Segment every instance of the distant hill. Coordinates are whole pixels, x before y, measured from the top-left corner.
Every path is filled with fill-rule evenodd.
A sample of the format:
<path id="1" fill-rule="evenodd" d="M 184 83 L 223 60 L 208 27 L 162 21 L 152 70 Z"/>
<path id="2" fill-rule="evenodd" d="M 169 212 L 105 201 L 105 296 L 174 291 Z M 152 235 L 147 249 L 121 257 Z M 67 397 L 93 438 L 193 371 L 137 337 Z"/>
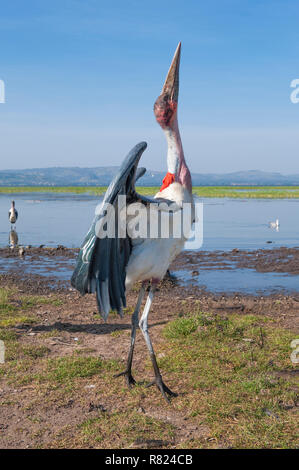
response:
<path id="1" fill-rule="evenodd" d="M 106 167 L 83 168 L 75 167 L 61 167 L 43 168 L 20 170 L 4 170 L 0 171 L 0 186 L 107 186 L 117 171 L 118 167 L 114 166 Z M 299 175 L 283 175 L 279 173 L 266 172 L 255 170 L 249 171 L 242 171 L 224 174 L 203 174 L 193 173 L 192 176 L 194 186 L 225 186 L 248 185 L 248 186 L 261 185 L 277 186 L 284 185 L 299 185 Z M 166 173 L 162 172 L 148 170 L 138 183 L 143 186 L 159 186 Z"/>

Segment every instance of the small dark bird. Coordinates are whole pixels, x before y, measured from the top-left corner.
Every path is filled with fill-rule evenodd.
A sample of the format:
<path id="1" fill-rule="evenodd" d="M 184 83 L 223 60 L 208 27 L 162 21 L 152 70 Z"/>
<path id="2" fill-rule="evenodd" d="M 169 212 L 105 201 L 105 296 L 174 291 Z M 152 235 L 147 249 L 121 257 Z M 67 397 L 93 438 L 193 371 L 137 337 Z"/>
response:
<path id="1" fill-rule="evenodd" d="M 8 213 L 9 220 L 11 224 L 11 229 L 12 229 L 16 222 L 18 218 L 18 212 L 15 208 L 15 201 L 12 201 L 11 204 L 11 208 Z"/>
<path id="2" fill-rule="evenodd" d="M 25 253 L 25 249 L 22 245 L 19 249 L 19 255 L 20 257 L 24 257 Z"/>

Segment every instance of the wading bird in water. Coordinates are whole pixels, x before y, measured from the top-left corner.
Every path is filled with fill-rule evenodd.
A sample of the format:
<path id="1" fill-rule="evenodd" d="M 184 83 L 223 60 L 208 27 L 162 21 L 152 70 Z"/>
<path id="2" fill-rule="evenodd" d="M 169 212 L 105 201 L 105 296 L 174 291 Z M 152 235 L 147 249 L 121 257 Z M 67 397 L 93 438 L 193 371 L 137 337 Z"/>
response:
<path id="1" fill-rule="evenodd" d="M 170 396 L 177 396 L 163 382 L 148 331 L 148 317 L 157 283 L 163 278 L 174 258 L 182 251 L 186 238 L 184 234 L 179 237 L 169 236 L 168 238 L 156 237 L 132 238 L 129 222 L 126 226 L 125 237 L 98 238 L 97 226 L 104 218 L 106 204 L 112 204 L 116 209 L 119 195 L 125 196 L 127 211 L 132 204 L 140 203 L 146 210 L 154 205 L 160 211 L 162 206 L 172 207 L 172 213 L 183 212 L 188 203 L 194 213 L 191 176 L 185 160 L 178 126 L 177 113 L 179 86 L 179 71 L 181 47 L 180 42 L 175 53 L 161 93 L 154 105 L 154 114 L 166 137 L 168 146 L 167 159 L 168 170 L 160 190 L 154 198 L 143 197 L 135 192 L 135 181 L 146 172 L 144 168 L 137 168 L 141 156 L 147 145 L 144 141 L 137 144 L 126 157 L 118 173 L 110 185 L 105 195 L 104 200 L 82 245 L 71 281 L 72 285 L 82 294 L 95 292 L 99 310 L 105 320 L 112 309 L 121 314 L 126 304 L 126 293 L 138 280 L 142 283 L 132 318 L 131 343 L 125 371 L 116 376 L 124 375 L 129 387 L 136 383 L 132 375 L 132 362 L 139 312 L 148 286 L 150 286 L 144 309 L 139 322 L 140 327 L 150 354 L 155 376 L 154 381 L 148 385 L 156 385 L 168 402 Z M 119 215 L 115 212 L 115 225 L 120 224 Z"/>
<path id="2" fill-rule="evenodd" d="M 16 223 L 18 216 L 18 212 L 15 208 L 15 201 L 12 201 L 11 204 L 11 208 L 8 213 L 9 220 L 11 224 L 11 228 L 12 230 L 12 226 Z"/>

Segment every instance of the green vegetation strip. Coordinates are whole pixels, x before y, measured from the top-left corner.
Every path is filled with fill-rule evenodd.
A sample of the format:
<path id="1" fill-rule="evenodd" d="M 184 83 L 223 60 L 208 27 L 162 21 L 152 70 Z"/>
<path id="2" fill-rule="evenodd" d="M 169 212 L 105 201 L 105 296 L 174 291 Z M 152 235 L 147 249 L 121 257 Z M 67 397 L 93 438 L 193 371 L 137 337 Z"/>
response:
<path id="1" fill-rule="evenodd" d="M 268 199 L 299 198 L 299 186 L 208 186 L 204 187 L 196 186 L 193 189 L 193 194 L 200 197 L 215 198 L 220 198 L 224 197 L 231 198 L 239 198 L 246 199 L 248 198 L 259 199 L 263 198 Z M 105 193 L 107 187 L 81 187 L 0 187 L 0 193 L 6 194 L 29 193 L 61 193 L 84 194 L 101 195 Z M 154 195 L 159 191 L 159 187 L 138 187 L 137 190 L 141 195 Z"/>

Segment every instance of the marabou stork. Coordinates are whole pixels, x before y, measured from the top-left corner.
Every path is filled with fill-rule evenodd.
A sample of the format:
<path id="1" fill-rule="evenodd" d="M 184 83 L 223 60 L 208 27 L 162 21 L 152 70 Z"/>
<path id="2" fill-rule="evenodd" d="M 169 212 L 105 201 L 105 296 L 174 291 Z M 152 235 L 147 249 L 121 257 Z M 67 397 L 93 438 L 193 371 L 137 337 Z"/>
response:
<path id="1" fill-rule="evenodd" d="M 138 281 L 142 281 L 137 303 L 132 318 L 131 342 L 126 369 L 115 377 L 124 375 L 129 388 L 136 383 L 131 371 L 136 331 L 139 313 L 148 285 L 150 285 L 147 299 L 139 322 L 139 326 L 145 339 L 154 370 L 155 380 L 148 386 L 156 384 L 166 401 L 171 396 L 178 396 L 163 383 L 148 330 L 148 317 L 157 283 L 162 280 L 171 263 L 184 247 L 186 236 L 163 238 L 153 238 L 147 237 L 136 239 L 130 236 L 129 224 L 126 224 L 125 237 L 99 238 L 96 234 L 96 226 L 104 220 L 105 211 L 104 206 L 109 203 L 117 207 L 117 197 L 121 195 L 126 197 L 126 209 L 136 202 L 140 204 L 147 210 L 151 204 L 160 212 L 161 202 L 174 207 L 173 214 L 178 211 L 183 212 L 187 202 L 194 221 L 194 210 L 191 175 L 185 160 L 178 126 L 177 113 L 179 85 L 179 73 L 181 42 L 176 50 L 161 93 L 154 105 L 154 114 L 165 134 L 168 146 L 167 161 L 168 170 L 160 190 L 154 198 L 143 197 L 135 192 L 135 181 L 146 172 L 144 168 L 137 168 L 141 156 L 147 145 L 144 141 L 137 144 L 126 157 L 118 173 L 111 183 L 105 195 L 104 200 L 82 245 L 71 281 L 72 285 L 82 294 L 95 292 L 99 311 L 106 320 L 110 310 L 116 310 L 120 315 L 126 304 L 126 291 Z M 121 222 L 117 213 L 115 219 L 116 225 Z"/>
<path id="2" fill-rule="evenodd" d="M 15 201 L 12 201 L 11 204 L 11 208 L 8 213 L 9 220 L 11 224 L 11 228 L 12 230 L 12 226 L 16 223 L 18 216 L 18 212 L 15 208 Z"/>

